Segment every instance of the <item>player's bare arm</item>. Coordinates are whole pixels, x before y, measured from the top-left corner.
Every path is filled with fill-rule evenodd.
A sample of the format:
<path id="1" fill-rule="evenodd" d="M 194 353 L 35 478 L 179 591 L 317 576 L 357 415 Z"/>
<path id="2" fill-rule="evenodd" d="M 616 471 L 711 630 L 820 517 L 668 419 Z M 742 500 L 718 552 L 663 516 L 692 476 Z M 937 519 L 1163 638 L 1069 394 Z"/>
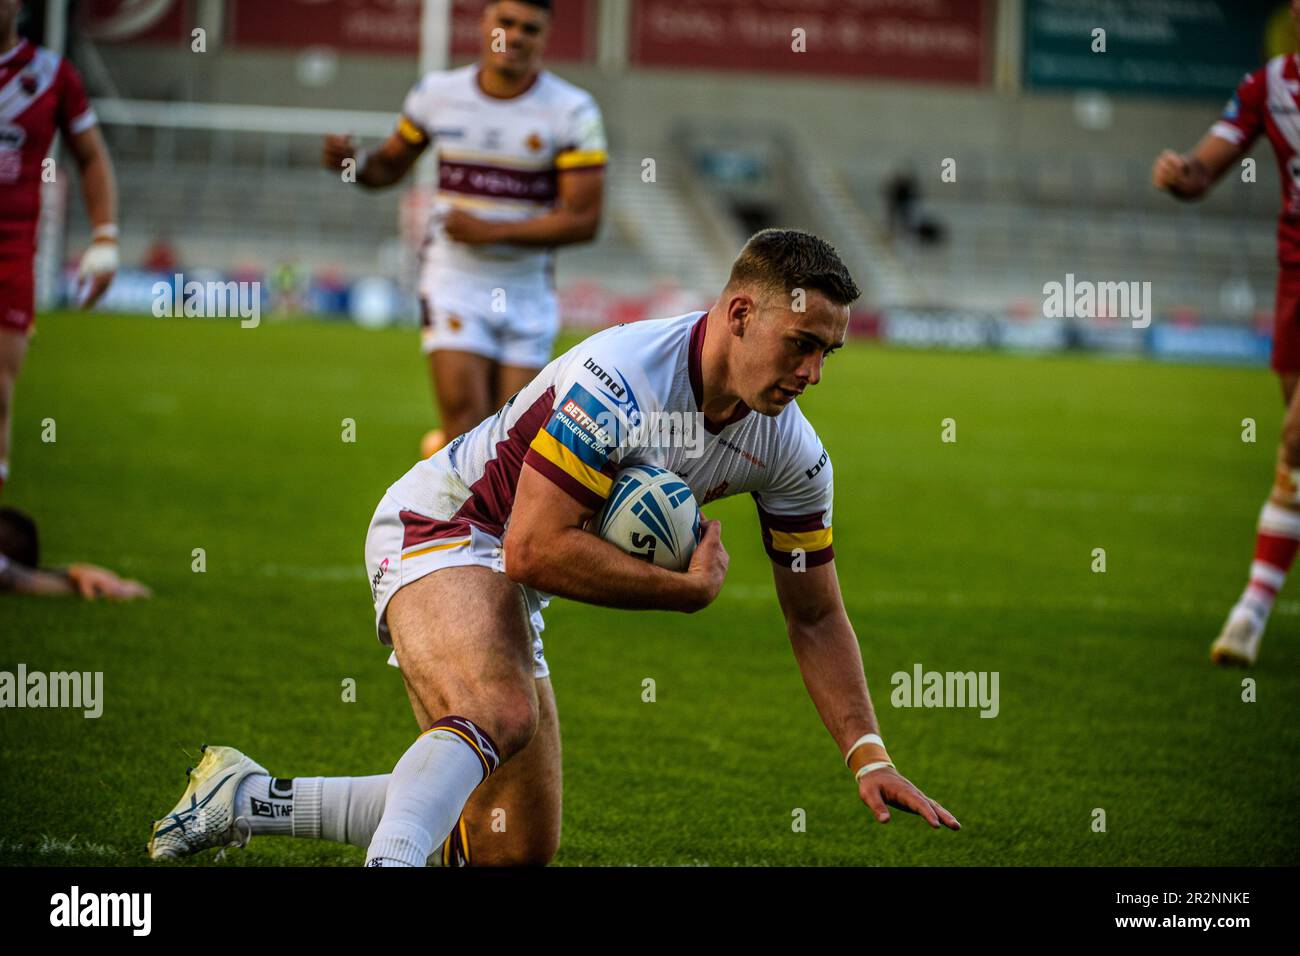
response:
<path id="1" fill-rule="evenodd" d="M 83 308 L 91 308 L 108 288 L 118 267 L 117 192 L 112 162 L 98 125 L 69 137 L 69 147 L 78 166 L 81 189 L 92 231 L 91 244 L 82 260 L 80 272 L 84 284 L 78 301 Z"/>
<path id="2" fill-rule="evenodd" d="M 52 571 L 25 567 L 11 561 L 0 563 L 0 591 L 41 596 L 60 596 L 75 595 L 87 600 L 102 598 L 117 601 L 129 600 L 151 596 L 151 591 L 139 582 L 121 578 L 112 572 L 89 564 L 73 564 L 63 571 Z"/>
<path id="3" fill-rule="evenodd" d="M 325 136 L 322 149 L 322 162 L 325 168 L 332 170 L 343 170 L 348 159 L 356 160 L 356 182 L 370 188 L 381 188 L 393 185 L 402 179 L 428 146 L 428 138 L 403 131 L 410 122 L 402 118 L 400 126 L 377 147 L 371 150 L 358 150 L 355 140 L 350 136 L 343 134 L 329 134 Z"/>
<path id="4" fill-rule="evenodd" d="M 542 474 L 525 463 L 520 475 L 509 526 L 504 540 L 506 574 L 514 581 L 547 593 L 592 604 L 625 609 L 654 609 L 692 612 L 705 608 L 717 595 L 724 581 L 729 558 L 721 542 L 720 521 L 702 521 L 702 536 L 686 572 L 671 571 L 636 558 L 583 528 L 594 513 L 571 497 Z"/>
<path id="5" fill-rule="evenodd" d="M 1190 153 L 1182 154 L 1172 150 L 1165 150 L 1154 161 L 1152 173 L 1153 185 L 1181 199 L 1190 200 L 1201 198 L 1245 152 L 1244 148 L 1208 132 Z"/>
<path id="6" fill-rule="evenodd" d="M 602 168 L 588 168 L 559 174 L 557 204 L 554 210 L 538 217 L 518 221 L 504 222 L 487 221 L 462 210 L 453 210 L 444 221 L 444 230 L 451 239 L 469 244 L 505 242 L 523 245 L 556 246 L 585 242 L 594 239 L 598 229 L 603 203 L 604 173 Z"/>
<path id="7" fill-rule="evenodd" d="M 806 687 L 823 722 L 849 760 L 849 770 L 855 774 L 883 755 L 883 746 L 852 747 L 866 735 L 880 733 L 868 691 L 857 639 L 844 607 L 833 560 L 800 572 L 773 564 L 775 586 L 794 654 Z M 960 829 L 960 824 L 944 807 L 929 798 L 891 766 L 882 766 L 857 777 L 859 795 L 881 824 L 890 821 L 889 805 L 921 816 L 934 828 Z"/>

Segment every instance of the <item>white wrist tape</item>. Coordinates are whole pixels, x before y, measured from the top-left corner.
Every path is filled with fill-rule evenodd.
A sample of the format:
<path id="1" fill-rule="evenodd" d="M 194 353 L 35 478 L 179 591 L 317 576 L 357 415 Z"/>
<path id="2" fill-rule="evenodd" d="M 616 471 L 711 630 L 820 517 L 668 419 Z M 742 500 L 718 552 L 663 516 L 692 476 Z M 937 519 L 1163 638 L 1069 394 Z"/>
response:
<path id="1" fill-rule="evenodd" d="M 119 256 L 116 244 L 109 242 L 94 242 L 84 253 L 79 266 L 78 275 L 82 277 L 115 272 L 119 265 Z"/>
<path id="2" fill-rule="evenodd" d="M 91 235 L 92 241 L 103 239 L 116 240 L 119 236 L 119 229 L 117 225 L 113 223 L 106 223 L 94 228 Z"/>
<path id="3" fill-rule="evenodd" d="M 894 768 L 894 763 L 887 761 L 877 761 L 865 765 L 856 772 L 855 779 L 859 779 L 867 774 L 876 770 L 882 769 L 887 767 Z"/>
<path id="4" fill-rule="evenodd" d="M 855 742 L 849 749 L 845 756 L 845 762 L 846 766 L 850 766 L 850 759 L 854 751 L 864 744 L 875 744 L 884 747 L 883 741 L 879 735 L 874 733 L 870 733 L 864 735 Z"/>

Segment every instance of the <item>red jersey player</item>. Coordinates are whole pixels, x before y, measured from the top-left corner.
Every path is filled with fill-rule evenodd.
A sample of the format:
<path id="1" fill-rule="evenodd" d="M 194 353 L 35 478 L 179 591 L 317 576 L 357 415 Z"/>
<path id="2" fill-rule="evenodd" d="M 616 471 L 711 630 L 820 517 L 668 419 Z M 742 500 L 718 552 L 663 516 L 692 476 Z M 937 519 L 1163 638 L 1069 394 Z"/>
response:
<path id="1" fill-rule="evenodd" d="M 34 317 L 34 283 L 33 270 L 44 160 L 56 129 L 61 130 L 79 168 L 83 194 L 92 228 L 92 242 L 81 262 L 81 306 L 89 308 L 107 288 L 117 267 L 116 193 L 111 162 L 78 73 L 66 60 L 19 37 L 17 23 L 21 0 L 0 0 L 0 493 L 7 478 L 10 435 L 10 412 L 15 383 L 23 362 Z"/>
<path id="2" fill-rule="evenodd" d="M 1270 610 L 1300 547 L 1300 367 L 1300 59 L 1295 53 L 1276 57 L 1243 79 L 1222 115 L 1191 153 L 1183 155 L 1168 149 L 1156 159 L 1152 174 L 1154 184 L 1181 199 L 1198 199 L 1265 134 L 1271 143 L 1281 171 L 1282 205 L 1277 234 L 1280 270 L 1276 295 L 1272 366 L 1280 377 L 1286 412 L 1273 487 L 1259 517 L 1255 552 L 1247 585 L 1211 649 L 1211 658 L 1220 665 L 1253 665 Z M 1291 16 L 1300 33 L 1300 0 L 1290 0 Z"/>

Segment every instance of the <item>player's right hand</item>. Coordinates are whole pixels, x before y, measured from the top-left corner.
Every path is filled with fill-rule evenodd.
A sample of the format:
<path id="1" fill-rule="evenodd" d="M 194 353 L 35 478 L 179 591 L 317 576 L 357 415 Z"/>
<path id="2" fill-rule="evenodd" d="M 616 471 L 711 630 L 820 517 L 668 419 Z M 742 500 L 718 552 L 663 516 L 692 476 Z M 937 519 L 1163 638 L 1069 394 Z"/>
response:
<path id="1" fill-rule="evenodd" d="M 891 817 L 888 807 L 894 807 L 920 816 L 933 828 L 946 827 L 952 830 L 960 830 L 961 826 L 954 816 L 942 806 L 928 797 L 892 767 L 885 767 L 865 774 L 858 779 L 859 796 L 880 823 L 887 823 Z"/>
<path id="2" fill-rule="evenodd" d="M 1166 149 L 1155 160 L 1152 171 L 1152 182 L 1155 187 L 1162 190 L 1177 189 L 1185 190 L 1193 186 L 1191 166 L 1187 158 L 1174 150 Z"/>
<path id="3" fill-rule="evenodd" d="M 345 159 L 356 157 L 356 144 L 351 136 L 344 134 L 327 134 L 324 138 L 322 150 L 322 162 L 325 168 L 333 170 L 341 168 Z"/>
<path id="4" fill-rule="evenodd" d="M 686 573 L 693 578 L 699 587 L 702 602 L 695 609 L 702 609 L 716 598 L 724 582 L 730 558 L 721 541 L 721 521 L 705 519 L 701 515 L 701 524 L 702 536 L 694 551 Z"/>

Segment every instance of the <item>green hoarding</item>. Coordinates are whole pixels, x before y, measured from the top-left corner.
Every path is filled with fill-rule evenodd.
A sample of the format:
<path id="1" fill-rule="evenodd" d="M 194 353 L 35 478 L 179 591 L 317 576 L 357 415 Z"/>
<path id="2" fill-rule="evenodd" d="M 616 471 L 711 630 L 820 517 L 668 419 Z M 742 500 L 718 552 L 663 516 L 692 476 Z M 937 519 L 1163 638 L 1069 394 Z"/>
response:
<path id="1" fill-rule="evenodd" d="M 1246 72 L 1259 68 L 1270 56 L 1295 49 L 1295 33 L 1287 3 L 1276 0 L 1024 0 L 1024 85 L 1027 90 L 1098 89 L 1122 93 L 1221 98 L 1231 93 Z"/>

